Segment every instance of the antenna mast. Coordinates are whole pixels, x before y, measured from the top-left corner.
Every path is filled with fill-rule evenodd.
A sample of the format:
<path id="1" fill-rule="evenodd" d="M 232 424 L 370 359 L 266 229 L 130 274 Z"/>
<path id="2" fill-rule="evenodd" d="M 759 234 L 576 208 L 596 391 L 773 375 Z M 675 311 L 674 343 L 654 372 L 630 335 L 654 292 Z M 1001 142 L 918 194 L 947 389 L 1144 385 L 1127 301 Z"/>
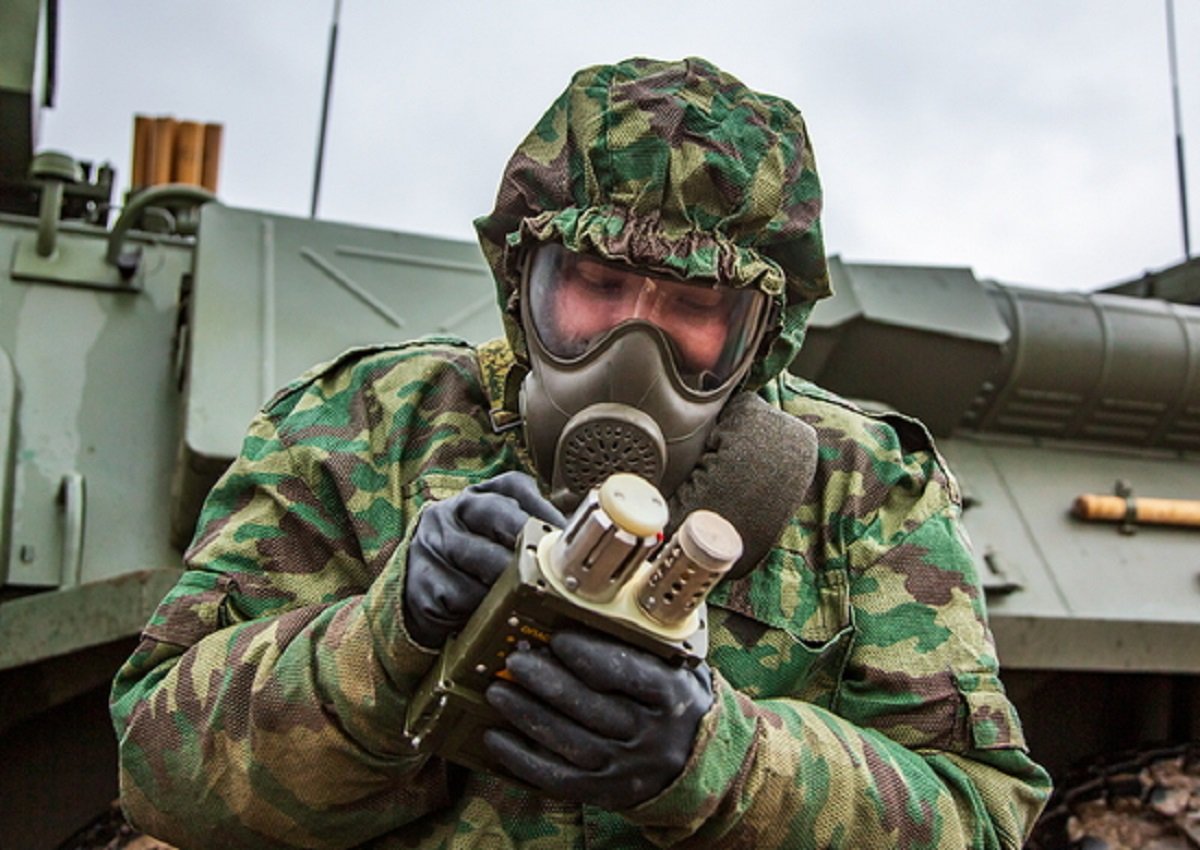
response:
<path id="1" fill-rule="evenodd" d="M 310 208 L 310 218 L 315 218 L 317 209 L 323 165 L 323 160 L 327 125 L 333 77 L 341 4 L 341 0 L 334 0 L 334 8 L 329 40 L 322 106 Z"/>
<path id="2" fill-rule="evenodd" d="M 1191 258 L 1190 242 L 1183 140 L 1182 135 L 1177 63 L 1175 43 L 1175 32 L 1173 8 L 1173 0 L 1166 0 L 1166 14 L 1174 122 L 1177 172 L 1185 261 Z"/>

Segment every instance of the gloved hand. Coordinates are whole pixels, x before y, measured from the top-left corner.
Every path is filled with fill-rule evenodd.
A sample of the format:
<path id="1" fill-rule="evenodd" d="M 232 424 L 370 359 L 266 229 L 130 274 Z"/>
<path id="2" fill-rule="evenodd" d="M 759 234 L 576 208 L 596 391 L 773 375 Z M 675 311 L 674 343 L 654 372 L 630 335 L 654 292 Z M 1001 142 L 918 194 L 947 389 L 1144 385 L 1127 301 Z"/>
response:
<path id="1" fill-rule="evenodd" d="M 514 776 L 556 798 L 617 810 L 630 808 L 658 794 L 680 774 L 690 754 L 700 721 L 713 703 L 711 671 L 703 662 L 695 669 L 674 667 L 656 656 L 610 637 L 579 628 L 556 632 L 547 648 L 511 653 L 506 664 L 513 683 L 497 680 L 485 692 L 488 701 L 518 732 L 497 728 L 485 732 L 485 742 L 496 759 Z"/>
<path id="2" fill-rule="evenodd" d="M 472 485 L 449 499 L 425 507 L 408 548 L 404 596 L 405 622 L 410 635 L 421 645 L 438 650 L 450 635 L 461 629 L 511 559 L 517 537 L 531 515 L 562 528 L 566 522 L 561 513 L 539 493 L 534 479 L 520 472 L 508 472 L 482 483 Z"/>

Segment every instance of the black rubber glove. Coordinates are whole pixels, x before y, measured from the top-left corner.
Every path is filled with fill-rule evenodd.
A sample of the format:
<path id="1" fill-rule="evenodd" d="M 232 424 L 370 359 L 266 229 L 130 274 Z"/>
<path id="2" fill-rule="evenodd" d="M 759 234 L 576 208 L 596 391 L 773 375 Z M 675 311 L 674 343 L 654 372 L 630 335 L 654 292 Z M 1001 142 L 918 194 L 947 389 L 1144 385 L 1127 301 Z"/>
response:
<path id="1" fill-rule="evenodd" d="M 485 733 L 485 742 L 493 755 L 512 775 L 556 798 L 618 810 L 632 807 L 660 793 L 680 774 L 690 754 L 700 721 L 713 702 L 711 671 L 703 662 L 695 669 L 674 667 L 648 652 L 592 631 L 570 629 L 554 634 L 549 648 L 513 653 L 506 662 L 514 684 L 498 680 L 485 691 L 488 702 L 517 730 L 493 729 Z"/>
<path id="2" fill-rule="evenodd" d="M 542 497 L 533 478 L 520 472 L 508 472 L 482 483 L 470 486 L 451 498 L 424 507 L 408 549 L 404 597 L 405 621 L 410 635 L 422 646 L 440 649 L 450 635 L 460 630 L 512 558 L 516 540 L 530 515 L 562 528 L 566 519 L 552 504 Z"/>

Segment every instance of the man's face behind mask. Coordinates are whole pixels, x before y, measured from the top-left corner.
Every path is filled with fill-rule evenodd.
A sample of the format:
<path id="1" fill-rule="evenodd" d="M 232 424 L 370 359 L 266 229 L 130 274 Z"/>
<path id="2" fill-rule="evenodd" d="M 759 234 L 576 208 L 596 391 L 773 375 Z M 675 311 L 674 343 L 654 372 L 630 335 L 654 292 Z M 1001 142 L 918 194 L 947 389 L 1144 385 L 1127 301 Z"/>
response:
<path id="1" fill-rule="evenodd" d="M 685 282 L 641 272 L 634 268 L 570 252 L 555 243 L 538 249 L 529 274 L 529 313 L 538 337 L 548 354 L 565 363 L 580 360 L 603 343 L 610 330 L 635 321 L 658 328 L 670 344 L 674 366 L 683 385 L 701 394 L 721 387 L 751 358 L 766 310 L 766 296 L 759 291 Z"/>

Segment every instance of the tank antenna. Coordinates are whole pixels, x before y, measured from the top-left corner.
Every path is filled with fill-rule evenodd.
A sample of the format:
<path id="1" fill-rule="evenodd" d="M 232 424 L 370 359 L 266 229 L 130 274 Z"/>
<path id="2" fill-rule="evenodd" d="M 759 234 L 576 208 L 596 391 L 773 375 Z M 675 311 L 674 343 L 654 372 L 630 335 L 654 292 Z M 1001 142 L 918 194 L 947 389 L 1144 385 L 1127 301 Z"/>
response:
<path id="1" fill-rule="evenodd" d="M 1191 258 L 1183 139 L 1182 134 L 1177 62 L 1176 54 L 1173 0 L 1166 0 L 1166 15 L 1170 73 L 1172 93 L 1177 172 L 1185 261 Z"/>
<path id="2" fill-rule="evenodd" d="M 341 4 L 341 0 L 334 0 L 333 17 L 330 30 L 319 133 L 310 207 L 310 218 L 316 217 L 323 164 L 325 141 L 333 77 Z"/>

